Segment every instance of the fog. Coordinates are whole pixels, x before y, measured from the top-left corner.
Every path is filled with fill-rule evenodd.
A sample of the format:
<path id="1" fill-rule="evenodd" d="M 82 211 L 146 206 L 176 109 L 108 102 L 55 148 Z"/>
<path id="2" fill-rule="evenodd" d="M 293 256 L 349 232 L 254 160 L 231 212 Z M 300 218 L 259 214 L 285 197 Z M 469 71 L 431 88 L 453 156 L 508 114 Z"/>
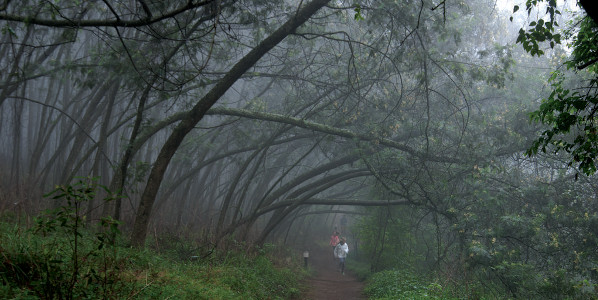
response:
<path id="1" fill-rule="evenodd" d="M 502 1 L 288 1 L 226 0 L 222 1 L 62 1 L 54 6 L 42 1 L 5 2 L 0 12 L 0 139 L 0 210 L 28 222 L 42 210 L 63 205 L 63 200 L 42 196 L 60 185 L 88 182 L 106 187 L 86 202 L 81 213 L 89 225 L 111 215 L 135 245 L 141 245 L 149 235 L 170 234 L 224 246 L 233 240 L 254 244 L 275 243 L 302 247 L 327 238 L 344 216 L 349 220 L 345 234 L 353 244 L 373 253 L 372 269 L 381 269 L 385 258 L 383 250 L 414 254 L 415 268 L 432 270 L 470 258 L 470 264 L 491 265 L 493 251 L 516 251 L 511 260 L 539 260 L 546 252 L 532 250 L 534 242 L 550 246 L 550 237 L 563 237 L 591 227 L 573 225 L 558 233 L 547 222 L 553 209 L 591 218 L 596 215 L 596 179 L 568 156 L 569 151 L 525 153 L 550 125 L 530 121 L 530 116 L 551 93 L 550 72 L 562 69 L 571 85 L 592 77 L 585 72 L 567 72 L 562 64 L 572 55 L 572 45 L 539 43 L 543 55 L 532 55 L 517 41 L 520 29 L 539 18 L 546 18 L 545 7 L 512 13 L 514 4 L 505 5 Z M 561 26 L 552 33 L 565 33 L 566 25 L 586 15 L 569 0 L 557 17 Z M 544 232 L 543 238 L 516 235 L 522 227 Z"/>

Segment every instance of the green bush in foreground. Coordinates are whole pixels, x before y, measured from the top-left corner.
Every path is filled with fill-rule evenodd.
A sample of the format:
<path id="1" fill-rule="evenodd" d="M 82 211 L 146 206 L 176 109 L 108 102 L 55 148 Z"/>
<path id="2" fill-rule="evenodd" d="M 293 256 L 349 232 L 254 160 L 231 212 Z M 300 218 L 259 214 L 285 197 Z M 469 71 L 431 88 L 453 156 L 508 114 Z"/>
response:
<path id="1" fill-rule="evenodd" d="M 181 261 L 178 257 L 159 254 L 149 249 L 135 249 L 119 246 L 105 246 L 106 251 L 111 252 L 113 259 L 104 261 L 99 258 L 87 259 L 81 258 L 79 262 L 79 274 L 71 292 L 67 293 L 66 288 L 70 287 L 73 269 L 71 258 L 53 261 L 54 254 L 64 252 L 69 244 L 68 240 L 48 235 L 44 237 L 29 231 L 23 231 L 17 226 L 0 222 L 0 257 L 3 261 L 0 265 L 0 299 L 119 299 L 123 298 L 138 299 L 288 299 L 299 295 L 299 279 L 304 273 L 298 270 L 298 262 L 294 262 L 291 266 L 281 267 L 275 266 L 267 254 L 249 255 L 243 252 L 215 253 L 204 260 L 190 261 Z M 49 248 L 47 239 L 61 242 L 62 248 Z M 82 233 L 81 239 L 86 241 L 94 237 L 92 233 Z M 106 281 L 91 280 L 92 270 Z M 86 244 L 80 247 L 85 253 L 93 248 Z"/>
<path id="2" fill-rule="evenodd" d="M 215 252 L 190 254 L 199 258 L 191 262 L 190 257 L 182 257 L 177 249 L 168 249 L 169 245 L 164 245 L 164 255 L 149 249 L 136 249 L 123 246 L 119 241 L 118 223 L 108 219 L 101 221 L 102 228 L 86 228 L 79 210 L 83 202 L 93 197 L 96 186 L 90 181 L 83 180 L 71 186 L 59 187 L 47 196 L 66 201 L 66 205 L 55 210 L 49 210 L 37 219 L 36 225 L 29 229 L 0 220 L 0 299 L 243 299 L 287 299 L 299 295 L 298 280 L 305 274 L 298 261 L 285 260 L 284 267 L 276 266 L 271 260 L 273 245 L 255 249 L 250 255 L 243 251 Z M 175 245 L 186 249 L 198 248 L 191 242 L 184 242 L 190 245 Z"/>
<path id="3" fill-rule="evenodd" d="M 407 271 L 401 270 L 387 270 L 373 274 L 368 280 L 364 293 L 372 299 L 454 299 L 443 293 L 442 285 L 435 283 L 429 283 L 419 279 L 418 277 Z"/>
<path id="4" fill-rule="evenodd" d="M 60 186 L 45 196 L 67 204 L 47 211 L 35 219 L 35 225 L 26 231 L 15 225 L 2 224 L 0 234 L 1 239 L 0 252 L 2 263 L 0 267 L 0 278 L 2 282 L 0 296 L 6 298 L 31 298 L 58 299 L 113 298 L 121 285 L 118 280 L 120 259 L 113 247 L 108 247 L 119 234 L 118 223 L 110 218 L 103 218 L 94 232 L 90 232 L 85 226 L 81 210 L 85 202 L 95 197 L 98 186 L 93 179 L 82 179 L 72 185 Z M 104 200 L 112 200 L 111 195 Z"/>
<path id="5" fill-rule="evenodd" d="M 141 299 L 281 299 L 287 299 L 298 295 L 299 276 L 304 273 L 292 271 L 297 265 L 282 268 L 274 266 L 267 254 L 248 255 L 242 252 L 228 252 L 226 253 L 215 253 L 213 257 L 202 261 L 184 262 L 173 261 L 169 258 L 161 257 L 151 263 L 140 261 L 147 258 L 149 252 L 134 258 L 136 267 L 145 266 L 143 269 L 131 270 L 138 273 L 126 275 L 127 277 L 148 278 L 135 281 L 137 292 L 134 297 Z"/>

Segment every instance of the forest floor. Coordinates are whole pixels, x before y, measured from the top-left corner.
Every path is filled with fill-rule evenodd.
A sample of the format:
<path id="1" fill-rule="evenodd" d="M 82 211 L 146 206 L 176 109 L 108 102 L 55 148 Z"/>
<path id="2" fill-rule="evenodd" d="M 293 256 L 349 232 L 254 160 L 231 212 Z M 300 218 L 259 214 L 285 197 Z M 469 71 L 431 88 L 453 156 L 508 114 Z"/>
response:
<path id="1" fill-rule="evenodd" d="M 308 266 L 314 275 L 304 282 L 308 289 L 307 293 L 302 299 L 318 300 L 321 299 L 331 300 L 338 299 L 346 300 L 355 299 L 368 299 L 362 294 L 364 283 L 357 280 L 350 272 L 346 270 L 344 275 L 337 270 L 338 265 L 337 260 L 334 260 L 331 247 L 322 248 L 324 247 L 314 245 L 309 253 Z"/>

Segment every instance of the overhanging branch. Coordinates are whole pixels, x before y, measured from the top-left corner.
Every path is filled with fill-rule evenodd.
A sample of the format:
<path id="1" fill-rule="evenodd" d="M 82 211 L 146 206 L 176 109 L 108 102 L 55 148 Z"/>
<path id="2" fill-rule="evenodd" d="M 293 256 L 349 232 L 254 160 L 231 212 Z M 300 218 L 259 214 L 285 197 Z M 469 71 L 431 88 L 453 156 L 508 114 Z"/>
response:
<path id="1" fill-rule="evenodd" d="M 117 15 L 115 15 L 115 20 L 108 20 L 100 19 L 92 20 L 70 19 L 48 19 L 27 15 L 27 16 L 8 14 L 4 13 L 0 15 L 0 20 L 20 22 L 28 24 L 32 24 L 51 27 L 74 27 L 78 28 L 89 27 L 140 27 L 150 25 L 166 19 L 172 18 L 180 14 L 212 3 L 217 0 L 206 0 L 193 3 L 193 1 L 189 1 L 184 5 L 164 13 L 157 16 L 152 16 L 148 7 L 141 5 L 146 15 L 147 16 L 134 20 L 124 20 Z M 6 11 L 7 7 L 1 7 Z"/>
<path id="2" fill-rule="evenodd" d="M 237 109 L 221 107 L 213 107 L 205 114 L 210 115 L 222 115 L 237 116 L 252 119 L 256 119 L 288 124 L 307 129 L 351 139 L 356 139 L 370 142 L 394 148 L 428 161 L 455 163 L 460 162 L 456 158 L 430 155 L 416 150 L 406 145 L 393 140 L 365 134 L 357 133 L 345 129 L 337 128 L 322 124 L 317 123 L 294 117 L 271 113 L 260 112 L 241 109 Z"/>
<path id="3" fill-rule="evenodd" d="M 300 199 L 289 199 L 282 201 L 274 203 L 260 210 L 257 214 L 261 215 L 279 208 L 294 205 L 326 205 L 349 206 L 386 206 L 407 205 L 413 203 L 405 199 L 391 200 L 371 200 L 337 199 L 315 198 L 311 198 L 306 200 Z"/>

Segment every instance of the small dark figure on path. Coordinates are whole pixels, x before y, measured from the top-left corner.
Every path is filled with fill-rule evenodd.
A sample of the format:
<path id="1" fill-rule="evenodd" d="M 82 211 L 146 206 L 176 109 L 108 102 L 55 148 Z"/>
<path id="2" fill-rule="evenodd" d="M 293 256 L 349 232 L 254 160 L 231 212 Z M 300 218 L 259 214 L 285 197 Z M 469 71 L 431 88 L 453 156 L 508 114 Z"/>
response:
<path id="1" fill-rule="evenodd" d="M 344 275 L 345 262 L 347 254 L 348 254 L 349 250 L 348 246 L 344 237 L 340 238 L 340 242 L 336 245 L 334 253 L 337 258 L 339 259 L 339 263 L 338 268 L 339 266 L 339 271 Z"/>
<path id="2" fill-rule="evenodd" d="M 307 268 L 308 266 L 309 251 L 307 250 L 306 249 L 303 253 L 304 263 L 304 267 Z"/>
<path id="3" fill-rule="evenodd" d="M 347 233 L 347 228 L 346 230 L 347 224 L 347 220 L 346 215 L 343 215 L 341 218 L 340 223 L 341 229 L 340 229 L 343 233 L 345 236 Z"/>

